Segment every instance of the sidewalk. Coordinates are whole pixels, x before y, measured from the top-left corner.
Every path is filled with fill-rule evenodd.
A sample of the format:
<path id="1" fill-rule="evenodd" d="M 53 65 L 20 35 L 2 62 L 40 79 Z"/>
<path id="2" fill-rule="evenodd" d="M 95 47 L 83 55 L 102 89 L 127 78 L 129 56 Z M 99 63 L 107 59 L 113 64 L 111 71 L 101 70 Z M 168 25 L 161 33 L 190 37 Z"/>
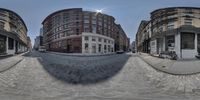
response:
<path id="1" fill-rule="evenodd" d="M 150 55 L 145 53 L 141 53 L 140 55 L 139 53 L 139 57 L 144 60 L 144 61 L 150 65 L 155 69 L 169 74 L 178 75 L 188 75 L 200 73 L 200 61 L 199 59 L 183 60 L 176 60 L 164 59 L 151 56 Z"/>
<path id="2" fill-rule="evenodd" d="M 114 51 L 114 53 L 104 54 L 89 54 L 75 53 L 65 53 L 57 52 L 47 51 L 47 53 L 50 53 L 58 55 L 69 56 L 83 57 L 87 57 L 100 56 L 106 56 L 116 54 Z"/>
<path id="3" fill-rule="evenodd" d="M 0 72 L 4 72 L 4 71 L 8 70 L 23 60 L 24 57 L 22 55 L 26 54 L 27 52 L 20 54 L 12 56 L 13 57 L 9 57 L 2 59 L 0 59 Z"/>

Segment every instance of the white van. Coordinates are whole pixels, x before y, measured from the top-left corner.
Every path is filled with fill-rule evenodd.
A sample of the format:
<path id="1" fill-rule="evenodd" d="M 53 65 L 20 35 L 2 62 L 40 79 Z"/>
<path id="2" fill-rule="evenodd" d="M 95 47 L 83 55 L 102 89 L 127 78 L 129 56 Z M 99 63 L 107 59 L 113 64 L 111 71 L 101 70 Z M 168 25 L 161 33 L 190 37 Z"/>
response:
<path id="1" fill-rule="evenodd" d="M 38 51 L 41 52 L 46 52 L 46 50 L 45 46 L 39 46 L 39 47 Z"/>

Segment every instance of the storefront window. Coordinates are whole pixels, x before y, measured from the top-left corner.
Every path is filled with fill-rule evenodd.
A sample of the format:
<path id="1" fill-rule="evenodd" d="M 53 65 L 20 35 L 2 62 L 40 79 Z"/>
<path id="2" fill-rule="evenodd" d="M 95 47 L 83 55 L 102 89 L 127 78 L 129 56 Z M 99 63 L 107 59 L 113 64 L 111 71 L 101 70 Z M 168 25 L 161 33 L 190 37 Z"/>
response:
<path id="1" fill-rule="evenodd" d="M 169 51 L 173 51 L 175 46 L 175 37 L 173 36 L 168 36 L 167 35 L 166 40 L 167 46 L 166 44 L 167 48 L 165 48 Z"/>
<path id="2" fill-rule="evenodd" d="M 184 49 L 194 49 L 195 45 L 194 47 L 195 44 L 194 43 L 195 38 L 195 34 L 193 33 L 182 33 L 181 36 L 181 48 Z"/>
<path id="3" fill-rule="evenodd" d="M 6 51 L 6 37 L 0 35 L 0 54 L 3 53 L 7 52 Z"/>

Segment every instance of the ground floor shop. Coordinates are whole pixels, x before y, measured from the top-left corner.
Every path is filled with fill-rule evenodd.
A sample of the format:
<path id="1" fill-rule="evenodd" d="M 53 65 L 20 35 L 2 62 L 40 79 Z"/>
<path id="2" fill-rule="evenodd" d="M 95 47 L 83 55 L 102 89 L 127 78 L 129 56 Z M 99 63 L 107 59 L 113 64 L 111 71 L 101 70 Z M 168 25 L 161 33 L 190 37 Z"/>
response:
<path id="1" fill-rule="evenodd" d="M 151 38 L 150 45 L 150 53 L 153 54 L 161 54 L 166 55 L 172 53 L 172 52 L 176 54 L 178 58 L 183 59 L 188 59 L 193 58 L 200 53 L 200 34 L 193 32 L 178 32 L 178 33 L 171 35 L 166 35 L 158 38 L 152 39 Z"/>
<path id="2" fill-rule="evenodd" d="M 82 53 L 90 54 L 94 53 L 101 54 L 110 53 L 114 52 L 114 39 L 113 39 L 109 37 L 104 36 L 99 34 L 89 33 L 82 33 Z"/>
<path id="3" fill-rule="evenodd" d="M 8 55 L 12 54 L 21 53 L 27 51 L 27 46 L 26 46 L 15 38 L 9 37 L 10 36 L 1 35 L 0 33 L 0 55 Z"/>
<path id="4" fill-rule="evenodd" d="M 79 35 L 73 35 L 63 38 L 61 38 L 46 44 L 45 45 L 47 49 L 47 50 L 52 51 L 58 52 L 73 53 L 91 54 L 103 54 L 110 53 L 114 52 L 114 39 L 99 34 L 93 33 L 83 33 Z"/>

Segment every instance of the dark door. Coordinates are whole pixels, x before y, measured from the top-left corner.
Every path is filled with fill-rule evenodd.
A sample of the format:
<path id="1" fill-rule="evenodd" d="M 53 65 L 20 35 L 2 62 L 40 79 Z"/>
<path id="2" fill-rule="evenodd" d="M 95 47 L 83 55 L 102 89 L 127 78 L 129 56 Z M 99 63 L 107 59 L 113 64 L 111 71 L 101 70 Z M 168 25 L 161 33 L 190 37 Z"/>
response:
<path id="1" fill-rule="evenodd" d="M 72 53 L 72 45 L 67 45 L 67 51 L 68 53 Z"/>
<path id="2" fill-rule="evenodd" d="M 160 43 L 160 39 L 158 38 L 156 42 L 157 42 L 156 48 L 158 48 L 156 50 L 158 55 L 159 53 Z"/>
<path id="3" fill-rule="evenodd" d="M 15 45 L 15 53 L 18 53 L 18 42 L 16 40 Z"/>
<path id="4" fill-rule="evenodd" d="M 6 52 L 6 37 L 1 35 L 0 36 L 0 54 L 5 54 Z"/>

